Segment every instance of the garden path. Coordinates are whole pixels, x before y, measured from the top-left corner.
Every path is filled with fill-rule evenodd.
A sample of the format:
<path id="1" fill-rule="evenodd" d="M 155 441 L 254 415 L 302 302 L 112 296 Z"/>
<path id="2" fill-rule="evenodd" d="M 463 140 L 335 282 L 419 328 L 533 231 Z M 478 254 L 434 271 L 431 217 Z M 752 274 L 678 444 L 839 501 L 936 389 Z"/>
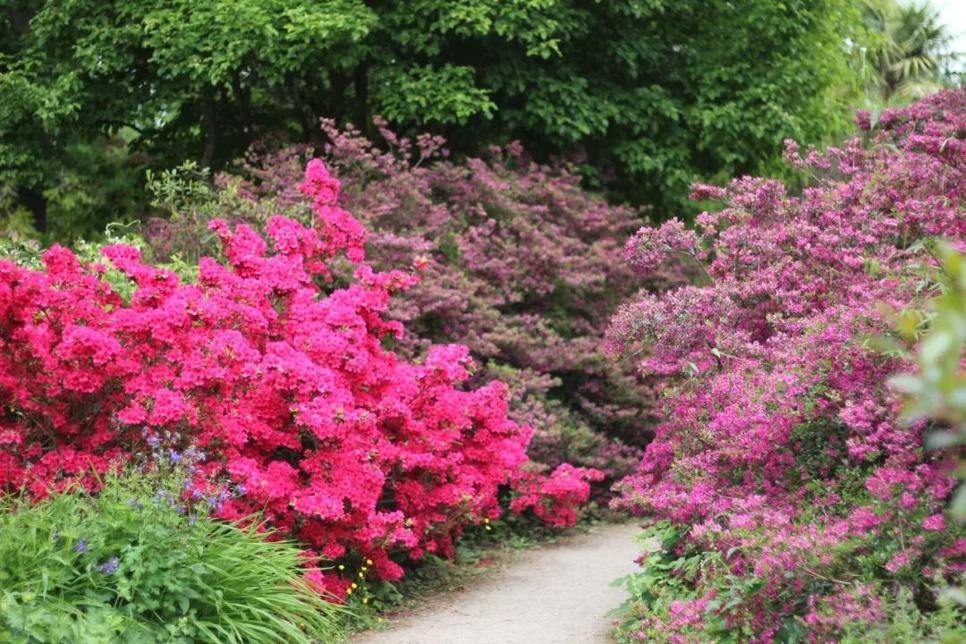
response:
<path id="1" fill-rule="evenodd" d="M 570 535 L 553 544 L 526 552 L 516 561 L 463 591 L 440 595 L 418 609 L 391 619 L 387 631 L 363 633 L 352 640 L 356 644 L 592 644 L 612 641 L 610 634 L 614 621 L 607 613 L 622 603 L 625 597 L 624 589 L 610 586 L 611 581 L 637 569 L 634 560 L 643 549 L 634 537 L 641 532 L 634 523 L 596 525 L 585 533 Z"/>

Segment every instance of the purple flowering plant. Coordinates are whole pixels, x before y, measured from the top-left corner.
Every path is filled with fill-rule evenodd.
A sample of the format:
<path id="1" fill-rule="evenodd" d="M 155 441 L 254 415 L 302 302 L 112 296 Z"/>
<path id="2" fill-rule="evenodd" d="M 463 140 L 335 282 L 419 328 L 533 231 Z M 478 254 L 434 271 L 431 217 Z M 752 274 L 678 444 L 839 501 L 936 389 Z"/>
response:
<path id="1" fill-rule="evenodd" d="M 941 609 L 942 588 L 960 584 L 966 567 L 966 531 L 943 518 L 956 483 L 950 453 L 925 449 L 935 427 L 923 417 L 907 423 L 900 394 L 888 384 L 891 376 L 917 367 L 907 351 L 884 351 L 871 339 L 891 335 L 901 312 L 920 309 L 941 290 L 934 239 L 943 236 L 958 250 L 966 249 L 966 91 L 949 91 L 883 114 L 875 126 L 840 147 L 802 153 L 789 141 L 789 160 L 813 172 L 815 180 L 798 192 L 773 179 L 742 176 L 725 187 L 697 186 L 694 198 L 723 200 L 724 208 L 699 215 L 693 231 L 673 220 L 657 228 L 642 228 L 625 246 L 627 262 L 646 274 L 682 256 L 704 267 L 694 283 L 662 292 L 644 291 L 621 307 L 606 332 L 612 353 L 668 383 L 661 422 L 635 473 L 621 481 L 616 505 L 647 519 L 652 548 L 642 558 L 643 572 L 625 580 L 632 592 L 622 636 L 635 641 L 846 641 L 860 633 L 871 640 L 900 641 L 897 608 L 901 603 L 923 640 L 966 631 L 966 619 L 956 608 Z M 942 614 L 942 629 L 930 620 Z"/>

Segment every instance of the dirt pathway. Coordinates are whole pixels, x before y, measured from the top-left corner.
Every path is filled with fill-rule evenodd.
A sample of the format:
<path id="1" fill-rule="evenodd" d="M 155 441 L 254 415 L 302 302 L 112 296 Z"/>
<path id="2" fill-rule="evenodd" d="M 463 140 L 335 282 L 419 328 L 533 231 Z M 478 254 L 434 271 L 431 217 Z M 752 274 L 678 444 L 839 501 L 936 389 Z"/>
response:
<path id="1" fill-rule="evenodd" d="M 621 604 L 625 597 L 623 589 L 610 586 L 612 580 L 637 569 L 633 562 L 642 550 L 634 538 L 640 532 L 634 524 L 594 526 L 588 533 L 567 537 L 554 544 L 524 553 L 520 559 L 489 575 L 463 592 L 441 595 L 419 609 L 390 620 L 389 630 L 362 634 L 352 640 L 356 644 L 588 644 L 609 642 L 613 619 L 606 613 Z"/>

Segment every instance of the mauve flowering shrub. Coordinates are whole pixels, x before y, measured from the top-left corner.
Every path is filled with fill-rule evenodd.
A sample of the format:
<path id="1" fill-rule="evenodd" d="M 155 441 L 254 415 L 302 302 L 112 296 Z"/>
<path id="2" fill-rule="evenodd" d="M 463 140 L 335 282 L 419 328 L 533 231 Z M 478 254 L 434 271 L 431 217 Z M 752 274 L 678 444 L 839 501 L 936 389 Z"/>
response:
<path id="1" fill-rule="evenodd" d="M 892 597 L 909 596 L 912 610 L 927 615 L 936 608 L 936 589 L 959 579 L 966 565 L 966 531 L 945 521 L 944 509 L 955 484 L 945 455 L 924 450 L 928 424 L 900 422 L 901 398 L 886 385 L 890 375 L 913 366 L 906 353 L 879 351 L 871 339 L 889 334 L 897 311 L 919 307 L 937 291 L 931 237 L 944 236 L 961 249 L 966 245 L 963 187 L 966 183 L 966 91 L 939 94 L 903 110 L 887 111 L 865 137 L 803 158 L 789 141 L 789 160 L 816 176 L 814 184 L 794 196 L 778 181 L 744 176 L 724 188 L 698 186 L 694 198 L 723 200 L 724 209 L 699 215 L 695 232 L 674 221 L 641 230 L 626 245 L 627 260 L 644 273 L 680 257 L 704 268 L 695 283 L 660 294 L 643 294 L 617 313 L 607 334 L 614 351 L 638 353 L 642 370 L 663 375 L 672 383 L 657 433 L 636 473 L 622 482 L 619 504 L 653 520 L 653 551 L 641 559 L 645 571 L 630 578 L 630 619 L 623 632 L 627 639 L 684 641 L 890 639 Z M 953 610 L 963 636 L 964 615 Z"/>
<path id="2" fill-rule="evenodd" d="M 581 188 L 578 177 L 561 167 L 540 166 L 528 159 L 518 145 L 493 150 L 488 158 L 451 162 L 440 138 L 426 135 L 410 141 L 380 127 L 385 152 L 354 130 L 341 130 L 323 121 L 325 163 L 341 182 L 340 203 L 369 227 L 366 256 L 380 269 L 417 262 L 425 268 L 421 281 L 391 303 L 386 315 L 405 324 L 408 333 L 396 346 L 410 356 L 420 355 L 434 342 L 465 344 L 482 367 L 472 378 L 475 385 L 497 377 L 511 385 L 511 417 L 536 429 L 530 452 L 534 459 L 552 466 L 568 461 L 601 469 L 609 474 L 605 485 L 631 471 L 649 437 L 655 393 L 651 381 L 603 356 L 602 330 L 618 303 L 637 290 L 633 274 L 622 260 L 623 241 L 640 221 L 640 213 L 608 203 Z M 306 147 L 288 146 L 271 152 L 255 147 L 238 169 L 245 179 L 227 175 L 218 176 L 219 196 L 244 218 L 282 211 L 303 218 L 306 205 L 293 183 L 310 151 Z M 204 241 L 197 231 L 206 219 L 204 204 L 176 207 L 168 222 L 157 222 L 150 241 L 163 254 Z M 658 289 L 678 278 L 674 270 L 665 270 L 650 283 Z"/>
<path id="3" fill-rule="evenodd" d="M 404 336 L 401 323 L 384 317 L 392 295 L 416 284 L 418 277 L 409 271 L 377 272 L 363 262 L 364 227 L 336 203 L 338 184 L 317 159 L 309 163 L 302 186 L 318 221 L 315 229 L 279 216 L 268 219 L 264 237 L 250 227 L 214 220 L 210 225 L 221 240 L 223 264 L 207 256 L 199 259 L 196 281 L 183 282 L 173 271 L 144 264 L 136 247 L 116 245 L 102 249 L 111 266 L 81 263 L 69 250 L 55 246 L 44 254 L 42 271 L 3 261 L 0 269 L 0 492 L 23 487 L 36 497 L 80 483 L 91 489 L 112 464 L 163 445 L 174 457 L 188 448 L 206 453 L 195 489 L 227 475 L 239 494 L 222 500 L 221 517 L 238 518 L 260 511 L 280 534 L 295 536 L 324 558 L 337 561 L 354 576 L 360 567 L 379 579 L 395 580 L 403 571 L 397 562 L 429 552 L 447 555 L 463 527 L 499 515 L 498 492 L 507 485 L 518 489 L 511 503 L 516 512 L 530 508 L 551 524 L 571 524 L 574 506 L 586 499 L 595 472 L 563 465 L 547 476 L 530 471 L 525 452 L 531 430 L 507 418 L 507 387 L 496 381 L 472 390 L 463 386 L 474 368 L 467 349 L 456 345 L 430 346 L 421 362 L 406 361 L 385 345 Z M 309 577 L 337 596 L 352 592 L 351 579 L 315 570 Z M 344 285 L 334 284 L 330 268 L 338 259 L 356 268 Z M 126 275 L 128 289 L 113 288 Z"/>

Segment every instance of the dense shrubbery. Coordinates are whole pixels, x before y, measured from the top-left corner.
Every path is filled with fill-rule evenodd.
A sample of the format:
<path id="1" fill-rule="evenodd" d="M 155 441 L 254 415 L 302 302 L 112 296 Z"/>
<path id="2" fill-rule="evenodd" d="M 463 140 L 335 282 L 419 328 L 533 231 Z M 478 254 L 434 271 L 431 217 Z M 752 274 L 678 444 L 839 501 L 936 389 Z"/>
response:
<path id="1" fill-rule="evenodd" d="M 962 638 L 964 617 L 960 609 L 948 605 L 937 613 L 937 590 L 959 580 L 966 565 L 966 531 L 945 519 L 944 509 L 955 484 L 946 455 L 923 450 L 930 424 L 901 422 L 901 399 L 885 384 L 891 374 L 911 367 L 904 351 L 881 352 L 871 339 L 891 332 L 895 312 L 919 308 L 937 291 L 931 237 L 948 236 L 962 249 L 966 233 L 962 187 L 966 178 L 966 92 L 945 92 L 903 110 L 886 111 L 875 125 L 860 114 L 860 125 L 871 132 L 838 148 L 802 156 L 788 143 L 792 163 L 817 174 L 815 185 L 794 196 L 778 181 L 744 177 L 723 188 L 697 187 L 695 197 L 725 200 L 724 210 L 699 216 L 697 232 L 673 222 L 639 231 L 626 246 L 629 263 L 646 273 L 671 257 L 703 265 L 706 274 L 694 284 L 657 295 L 644 294 L 617 314 L 608 333 L 615 350 L 646 350 L 640 366 L 674 380 L 661 423 L 637 473 L 623 481 L 621 505 L 653 519 L 658 549 L 643 559 L 645 571 L 628 579 L 631 618 L 623 632 L 631 640 L 856 639 L 893 641 L 904 632 L 926 639 L 954 629 Z"/>
<path id="2" fill-rule="evenodd" d="M 408 362 L 383 346 L 402 336 L 402 324 L 384 317 L 391 295 L 414 285 L 419 277 L 407 271 L 377 272 L 363 262 L 366 228 L 336 204 L 338 186 L 319 161 L 310 162 L 301 191 L 311 198 L 319 230 L 276 216 L 264 225 L 268 241 L 250 227 L 214 220 L 210 225 L 221 240 L 224 263 L 203 256 L 186 281 L 173 271 L 144 264 L 137 248 L 115 244 L 102 249 L 111 266 L 81 262 L 69 250 L 56 246 L 43 254 L 43 270 L 0 261 L 0 489 L 24 488 L 35 497 L 78 484 L 90 489 L 112 465 L 160 446 L 174 459 L 191 449 L 207 453 L 192 484 L 203 493 L 213 477 L 228 476 L 237 494 L 224 500 L 217 516 L 237 519 L 259 510 L 279 533 L 296 537 L 326 559 L 339 561 L 344 574 L 313 571 L 308 576 L 337 597 L 353 592 L 349 577 L 364 571 L 378 579 L 398 579 L 401 559 L 417 559 L 425 552 L 448 554 L 463 526 L 499 515 L 498 491 L 511 484 L 513 511 L 531 510 L 549 522 L 562 525 L 573 521 L 575 504 L 586 498 L 595 473 L 563 464 L 547 476 L 528 470 L 529 429 L 507 418 L 506 387 L 497 381 L 472 390 L 461 388 L 474 367 L 464 346 L 431 346 L 421 362 Z M 354 275 L 336 285 L 329 266 L 354 264 Z"/>
<path id="3" fill-rule="evenodd" d="M 623 241 L 640 220 L 636 211 L 611 205 L 581 189 L 578 178 L 562 167 L 546 167 L 530 161 L 518 146 L 492 150 L 489 158 L 456 163 L 449 161 L 441 138 L 426 136 L 410 142 L 383 128 L 382 135 L 392 152 L 381 152 L 354 130 L 341 130 L 324 121 L 326 162 L 342 183 L 340 202 L 370 228 L 366 255 L 379 270 L 420 261 L 426 269 L 420 282 L 392 302 L 387 315 L 403 323 L 408 333 L 396 345 L 409 356 L 421 355 L 434 342 L 455 342 L 468 346 L 482 367 L 472 378 L 477 385 L 495 378 L 510 384 L 512 417 L 536 429 L 530 452 L 534 459 L 551 466 L 566 462 L 597 467 L 610 475 L 601 490 L 631 470 L 649 436 L 654 389 L 632 369 L 603 357 L 602 329 L 618 302 L 634 293 L 633 274 L 622 260 Z M 240 220 L 258 222 L 279 211 L 305 221 L 310 215 L 304 196 L 293 187 L 309 152 L 304 146 L 290 146 L 274 152 L 254 149 L 239 169 L 244 179 L 224 174 L 216 178 L 216 191 L 190 179 L 190 171 L 155 182 L 159 203 L 172 213 L 171 219 L 152 222 L 147 237 L 161 258 L 176 252 L 190 260 L 216 243 L 204 234 L 208 219 L 230 212 Z M 650 281 L 655 288 L 664 288 L 677 275 L 669 271 Z"/>
<path id="4" fill-rule="evenodd" d="M 119 478 L 111 471 L 96 496 L 81 491 L 63 492 L 37 504 L 22 496 L 0 501 L 0 628 L 4 641 L 25 642 L 98 641 L 170 642 L 335 641 L 339 632 L 335 620 L 343 611 L 325 600 L 301 577 L 305 565 L 311 562 L 295 543 L 268 539 L 258 522 L 242 527 L 209 517 L 227 491 L 214 489 L 210 494 L 184 494 L 190 487 L 191 453 L 172 464 L 169 453 Z"/>

